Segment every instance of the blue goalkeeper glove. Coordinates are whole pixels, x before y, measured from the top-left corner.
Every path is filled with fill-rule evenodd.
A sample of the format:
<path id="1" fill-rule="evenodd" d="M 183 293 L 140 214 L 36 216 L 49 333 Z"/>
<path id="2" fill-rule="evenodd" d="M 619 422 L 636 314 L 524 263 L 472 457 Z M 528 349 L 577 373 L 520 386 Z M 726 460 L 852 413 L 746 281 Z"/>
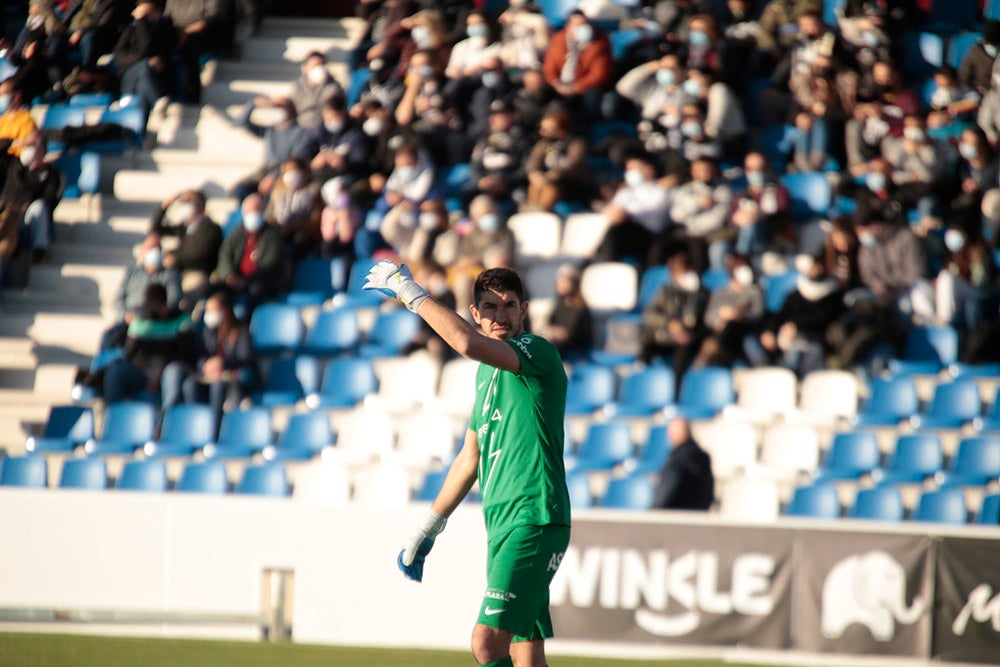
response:
<path id="1" fill-rule="evenodd" d="M 371 268 L 362 287 L 367 290 L 374 289 L 399 300 L 412 312 L 416 312 L 419 305 L 428 295 L 427 291 L 413 280 L 410 270 L 404 265 L 397 265 L 389 260 L 381 260 Z"/>
<path id="2" fill-rule="evenodd" d="M 406 578 L 419 582 L 422 581 L 423 568 L 425 559 L 433 547 L 436 536 L 442 532 L 447 522 L 446 518 L 431 509 L 426 516 L 423 524 L 400 552 L 396 562 Z"/>

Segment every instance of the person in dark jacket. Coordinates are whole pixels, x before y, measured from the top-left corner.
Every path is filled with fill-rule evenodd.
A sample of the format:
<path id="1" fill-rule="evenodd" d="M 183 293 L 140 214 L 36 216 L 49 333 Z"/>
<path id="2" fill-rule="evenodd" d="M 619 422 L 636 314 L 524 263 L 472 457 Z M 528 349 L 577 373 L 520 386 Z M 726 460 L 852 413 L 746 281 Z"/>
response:
<path id="1" fill-rule="evenodd" d="M 177 44 L 177 34 L 170 20 L 163 17 L 161 10 L 155 2 L 141 0 L 132 12 L 133 21 L 120 36 L 113 50 L 115 66 L 120 76 L 120 90 L 122 95 L 133 95 L 138 98 L 147 115 L 156 101 L 166 94 L 170 60 Z"/>
<path id="2" fill-rule="evenodd" d="M 181 273 L 186 294 L 198 294 L 206 286 L 208 278 L 217 266 L 223 235 L 221 228 L 205 214 L 205 195 L 199 191 L 191 190 L 175 194 L 163 201 L 151 219 L 150 233 L 160 236 L 174 236 L 180 238 L 176 249 L 164 254 L 163 261 L 165 266 L 175 268 Z M 176 224 L 166 222 L 168 210 L 172 210 Z"/>
<path id="3" fill-rule="evenodd" d="M 285 245 L 281 233 L 276 227 L 265 223 L 263 198 L 253 193 L 242 202 L 242 224 L 225 238 L 220 249 L 217 271 L 217 276 L 233 293 L 246 295 L 248 314 L 258 304 L 272 297 L 282 289 L 286 281 L 287 273 Z"/>
<path id="4" fill-rule="evenodd" d="M 672 447 L 671 453 L 661 470 L 652 505 L 653 509 L 698 510 L 708 510 L 714 500 L 714 478 L 711 465 L 711 458 L 692 437 L 688 420 L 681 418 L 675 418 L 668 424 L 668 439 Z"/>
<path id="5" fill-rule="evenodd" d="M 44 261 L 53 231 L 52 215 L 61 197 L 64 185 L 62 175 L 53 164 L 45 162 L 47 143 L 40 133 L 34 132 L 21 143 L 19 158 L 7 152 L 0 153 L 0 211 L 6 211 L 11 223 L 16 221 L 18 225 L 18 245 L 31 248 L 34 263 Z"/>
<path id="6" fill-rule="evenodd" d="M 593 328 L 591 312 L 580 290 L 581 270 L 570 264 L 564 264 L 558 269 L 556 277 L 556 286 L 557 302 L 545 326 L 541 328 L 540 334 L 555 345 L 564 359 L 571 360 L 585 358 L 593 345 Z"/>
<path id="7" fill-rule="evenodd" d="M 991 20 L 986 22 L 983 29 L 983 37 L 968 50 L 959 67 L 958 76 L 961 84 L 975 88 L 982 95 L 992 87 L 992 74 L 995 61 L 1000 50 L 1000 21 Z"/>

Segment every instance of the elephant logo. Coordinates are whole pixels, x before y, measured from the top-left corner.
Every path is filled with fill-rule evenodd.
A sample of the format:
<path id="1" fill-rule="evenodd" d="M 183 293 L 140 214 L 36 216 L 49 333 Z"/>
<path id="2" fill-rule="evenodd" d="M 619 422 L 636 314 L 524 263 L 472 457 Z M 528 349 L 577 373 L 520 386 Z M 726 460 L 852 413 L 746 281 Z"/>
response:
<path id="1" fill-rule="evenodd" d="M 822 598 L 821 628 L 824 636 L 831 639 L 840 637 L 848 626 L 854 623 L 860 623 L 869 629 L 876 640 L 884 642 L 892 640 L 895 632 L 895 621 L 905 625 L 913 624 L 926 612 L 927 604 L 922 595 L 915 596 L 910 607 L 906 605 L 906 579 L 903 567 L 890 555 L 882 551 L 872 551 L 862 555 L 853 555 L 837 563 L 830 571 L 824 583 Z"/>

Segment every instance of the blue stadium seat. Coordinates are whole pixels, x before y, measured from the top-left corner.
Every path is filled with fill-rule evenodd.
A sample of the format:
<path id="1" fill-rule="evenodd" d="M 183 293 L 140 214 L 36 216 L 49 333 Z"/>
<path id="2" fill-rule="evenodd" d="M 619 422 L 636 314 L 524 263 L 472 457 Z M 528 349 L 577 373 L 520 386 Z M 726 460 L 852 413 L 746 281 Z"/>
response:
<path id="1" fill-rule="evenodd" d="M 68 489 L 97 490 L 104 490 L 107 486 L 107 468 L 105 459 L 98 457 L 88 457 L 84 458 L 69 458 L 64 461 L 60 476 L 59 488 Z"/>
<path id="2" fill-rule="evenodd" d="M 84 447 L 88 454 L 130 454 L 155 438 L 156 410 L 149 402 L 121 402 L 106 406 L 102 431 L 100 439 L 88 441 Z"/>
<path id="3" fill-rule="evenodd" d="M 904 519 L 904 507 L 901 493 L 897 487 L 890 485 L 882 485 L 871 488 L 860 489 L 856 496 L 854 504 L 848 512 L 850 518 L 898 522 Z"/>
<path id="4" fill-rule="evenodd" d="M 111 93 L 107 92 L 101 92 L 99 93 L 78 93 L 71 96 L 68 101 L 69 105 L 75 107 L 108 107 L 113 101 L 113 97 Z"/>
<path id="5" fill-rule="evenodd" d="M 635 465 L 632 469 L 632 473 L 658 473 L 670 455 L 672 448 L 667 435 L 667 425 L 659 424 L 650 428 L 646 441 L 639 450 L 638 454 L 629 460 Z"/>
<path id="6" fill-rule="evenodd" d="M 93 411 L 90 407 L 75 405 L 55 405 L 50 408 L 49 415 L 41 435 L 36 437 L 29 437 L 25 443 L 25 449 L 29 452 L 69 452 L 79 445 L 94 437 L 94 416 Z"/>
<path id="7" fill-rule="evenodd" d="M 568 474 L 566 478 L 567 487 L 569 494 L 570 504 L 573 509 L 584 509 L 593 507 L 594 501 L 590 488 L 590 483 L 587 474 Z"/>
<path id="8" fill-rule="evenodd" d="M 68 126 L 75 126 L 80 127 L 86 125 L 86 113 L 85 109 L 69 105 L 57 104 L 53 104 L 48 107 L 45 112 L 39 128 L 41 130 L 56 130 L 64 128 Z"/>
<path id="9" fill-rule="evenodd" d="M 360 101 L 363 90 L 370 80 L 372 73 L 370 69 L 366 67 L 360 67 L 351 70 L 347 89 L 346 93 L 348 106 L 352 106 Z"/>
<path id="10" fill-rule="evenodd" d="M 422 321 L 419 316 L 402 307 L 398 307 L 387 311 L 379 311 L 367 340 L 359 349 L 359 353 L 362 357 L 373 358 L 392 356 L 398 356 L 406 346 L 412 342 L 419 331 Z"/>
<path id="11" fill-rule="evenodd" d="M 6 456 L 0 460 L 0 486 L 12 486 L 34 488 L 47 488 L 47 462 L 44 457 L 27 455 L 29 456 Z"/>
<path id="12" fill-rule="evenodd" d="M 264 304 L 254 310 L 249 325 L 250 332 L 255 350 L 260 355 L 272 355 L 291 352 L 297 349 L 303 338 L 305 327 L 298 309 L 294 306 L 282 304 Z"/>
<path id="13" fill-rule="evenodd" d="M 892 359 L 889 364 L 889 370 L 892 375 L 915 374 L 936 374 L 944 367 L 956 362 L 958 355 L 958 335 L 956 330 L 948 325 L 939 327 L 912 327 L 907 331 L 902 360 Z"/>
<path id="14" fill-rule="evenodd" d="M 1000 494 L 990 494 L 983 497 L 981 506 L 974 519 L 974 523 L 984 525 L 991 525 L 996 526 L 1000 521 Z"/>
<path id="15" fill-rule="evenodd" d="M 329 416 L 325 411 L 314 411 L 291 414 L 285 428 L 279 435 L 276 445 L 268 447 L 263 452 L 265 459 L 271 461 L 298 460 L 308 460 L 318 455 L 324 447 L 332 445 L 334 439 Z"/>
<path id="16" fill-rule="evenodd" d="M 902 36 L 903 60 L 902 69 L 905 78 L 912 80 L 923 80 L 931 76 L 935 70 L 943 64 L 945 55 L 944 42 L 941 36 L 932 32 L 917 33 L 913 32 L 905 32 Z"/>
<path id="17" fill-rule="evenodd" d="M 970 48 L 983 37 L 981 32 L 965 32 L 953 35 L 950 37 L 947 50 L 947 63 L 958 70 Z"/>
<path id="18" fill-rule="evenodd" d="M 730 277 L 727 271 L 723 268 L 710 268 L 705 270 L 701 276 L 701 282 L 703 287 L 710 291 L 714 291 L 726 285 L 730 282 Z"/>
<path id="19" fill-rule="evenodd" d="M 314 357 L 302 355 L 291 358 L 278 358 L 270 365 L 263 390 L 254 396 L 255 403 L 267 407 L 290 406 L 309 395 L 316 392 L 319 386 L 320 372 L 320 363 Z"/>
<path id="20" fill-rule="evenodd" d="M 244 409 L 231 411 L 224 414 L 221 421 L 219 436 L 216 442 L 206 446 L 204 452 L 206 458 L 248 458 L 272 443 L 272 429 L 270 412 L 267 408 L 257 406 Z"/>
<path id="21" fill-rule="evenodd" d="M 550 27 L 554 30 L 560 29 L 564 24 L 570 12 L 577 8 L 577 2 L 574 0 L 541 0 L 538 4 Z"/>
<path id="22" fill-rule="evenodd" d="M 442 487 L 448 472 L 448 469 L 443 470 L 429 471 L 425 473 L 423 481 L 420 487 L 413 496 L 413 500 L 419 502 L 431 502 L 436 498 Z"/>
<path id="23" fill-rule="evenodd" d="M 67 199 L 78 199 L 85 195 L 93 195 L 99 192 L 101 184 L 100 175 L 100 167 L 101 159 L 98 153 L 89 151 L 81 152 L 68 152 L 64 151 L 55 162 L 55 166 L 62 172 L 65 184 L 62 198 Z"/>
<path id="24" fill-rule="evenodd" d="M 893 378 L 875 378 L 870 384 L 870 395 L 862 409 L 855 418 L 858 425 L 877 426 L 882 425 L 887 426 L 896 425 L 904 419 L 908 419 L 919 411 L 919 400 L 915 383 L 910 377 L 895 377 Z"/>
<path id="25" fill-rule="evenodd" d="M 360 332 L 357 309 L 341 307 L 333 310 L 326 310 L 320 311 L 313 325 L 307 330 L 302 348 L 303 353 L 320 357 L 329 357 L 354 350 L 360 339 Z"/>
<path id="26" fill-rule="evenodd" d="M 285 468 L 279 464 L 268 463 L 260 465 L 248 466 L 244 471 L 242 477 L 234 489 L 235 493 L 279 497 L 287 496 L 291 493 L 287 478 Z"/>
<path id="27" fill-rule="evenodd" d="M 115 490 L 122 490 L 152 492 L 161 492 L 167 490 L 168 484 L 166 465 L 162 459 L 142 459 L 126 461 L 115 484 Z"/>
<path id="28" fill-rule="evenodd" d="M 599 501 L 598 506 L 606 508 L 637 510 L 649 510 L 652 505 L 654 490 L 654 483 L 647 474 L 634 474 L 624 478 L 612 479 L 609 483 L 604 495 Z"/>
<path id="29" fill-rule="evenodd" d="M 594 364 L 575 364 L 572 369 L 567 388 L 566 415 L 588 415 L 610 403 L 614 400 L 616 380 L 614 369 L 608 367 Z"/>
<path id="30" fill-rule="evenodd" d="M 914 425 L 920 428 L 959 428 L 964 424 L 970 422 L 981 416 L 982 408 L 978 385 L 974 381 L 968 380 L 957 380 L 950 383 L 936 385 L 932 399 L 925 413 L 917 416 L 914 420 Z"/>
<path id="31" fill-rule="evenodd" d="M 796 488 L 786 512 L 788 516 L 806 517 L 820 519 L 835 519 L 840 517 L 841 510 L 837 487 L 832 484 L 818 483 L 814 485 Z"/>
<path id="32" fill-rule="evenodd" d="M 632 28 L 612 31 L 609 35 L 612 51 L 612 55 L 615 60 L 620 60 L 624 55 L 626 50 L 633 44 L 640 40 L 642 36 L 642 32 L 640 29 Z"/>
<path id="33" fill-rule="evenodd" d="M 691 419 L 708 419 L 714 417 L 722 408 L 735 402 L 735 393 L 731 373 L 727 368 L 709 366 L 688 371 L 682 381 L 680 395 L 675 414 Z"/>
<path id="34" fill-rule="evenodd" d="M 771 313 L 776 313 L 780 310 L 788 296 L 790 294 L 796 290 L 799 273 L 795 270 L 791 270 L 779 275 L 766 276 L 763 280 L 763 287 L 766 310 Z"/>
<path id="35" fill-rule="evenodd" d="M 913 521 L 953 524 L 963 524 L 967 522 L 968 514 L 964 493 L 959 488 L 948 488 L 925 492 L 921 495 L 912 517 Z"/>
<path id="36" fill-rule="evenodd" d="M 847 0 L 824 0 L 823 5 L 823 22 L 829 26 L 836 26 L 838 22 L 837 19 L 838 15 L 846 4 Z"/>
<path id="37" fill-rule="evenodd" d="M 993 404 L 989 409 L 988 414 L 984 417 L 974 420 L 973 426 L 977 432 L 995 432 L 1000 431 L 1000 391 L 995 395 Z"/>
<path id="38" fill-rule="evenodd" d="M 875 433 L 870 431 L 849 431 L 836 433 L 825 463 L 819 472 L 819 479 L 826 480 L 848 480 L 857 479 L 879 467 L 880 461 L 880 453 Z"/>
<path id="39" fill-rule="evenodd" d="M 914 433 L 899 436 L 886 468 L 878 473 L 879 484 L 910 483 L 920 483 L 942 470 L 944 463 L 942 446 L 939 436 L 931 433 Z"/>
<path id="40" fill-rule="evenodd" d="M 347 287 L 342 296 L 341 306 L 364 307 L 378 307 L 388 298 L 380 292 L 364 290 L 363 285 L 369 271 L 376 261 L 370 258 L 359 258 L 352 264 L 348 273 Z"/>
<path id="41" fill-rule="evenodd" d="M 658 365 L 651 365 L 639 369 L 625 376 L 622 380 L 618 400 L 607 407 L 613 416 L 649 416 L 670 406 L 674 399 L 675 376 L 671 368 Z"/>
<path id="42" fill-rule="evenodd" d="M 207 405 L 197 404 L 174 405 L 164 414 L 159 438 L 154 442 L 148 444 L 143 448 L 147 456 L 190 456 L 197 450 L 214 441 L 217 433 L 216 415 L 213 409 Z"/>
<path id="43" fill-rule="evenodd" d="M 639 290 L 635 312 L 641 312 L 653 299 L 663 286 L 669 283 L 671 279 L 670 270 L 664 265 L 648 267 L 644 270 L 640 279 Z"/>
<path id="44" fill-rule="evenodd" d="M 781 176 L 781 181 L 788 190 L 791 200 L 791 211 L 795 220 L 802 222 L 818 217 L 823 217 L 827 215 L 832 203 L 832 193 L 830 182 L 825 174 L 821 172 L 799 172 Z"/>
<path id="45" fill-rule="evenodd" d="M 347 268 L 343 259 L 339 258 L 333 260 L 312 257 L 301 259 L 296 266 L 291 288 L 285 295 L 285 303 L 299 307 L 319 305 L 333 296 L 338 291 L 337 284 L 342 289 L 346 282 L 346 274 Z"/>
<path id="46" fill-rule="evenodd" d="M 116 124 L 124 128 L 125 134 L 121 140 L 117 140 L 88 143 L 88 150 L 92 150 L 106 154 L 120 154 L 128 148 L 141 148 L 145 136 L 147 117 L 141 105 L 136 102 L 116 108 L 104 109 L 98 121 L 103 124 Z"/>
<path id="47" fill-rule="evenodd" d="M 1000 363 L 993 363 L 973 364 L 958 362 L 949 365 L 947 370 L 949 375 L 955 379 L 968 379 L 991 378 L 1000 376 Z"/>
<path id="48" fill-rule="evenodd" d="M 631 438 L 631 432 L 629 424 L 625 422 L 612 421 L 610 422 L 596 422 L 591 424 L 575 458 L 570 460 L 569 468 L 574 471 L 607 470 L 624 461 L 632 455 L 634 448 Z"/>
<path id="49" fill-rule="evenodd" d="M 353 407 L 366 396 L 376 392 L 378 384 L 372 364 L 369 360 L 350 357 L 342 357 L 331 360 L 325 367 L 319 392 L 308 397 L 306 403 L 311 408 L 344 408 Z"/>
<path id="50" fill-rule="evenodd" d="M 1000 437 L 980 436 L 963 438 L 959 443 L 957 451 L 950 463 L 946 472 L 935 477 L 941 486 L 956 486 L 960 485 L 975 486 L 984 485 L 1000 476 Z"/>
<path id="51" fill-rule="evenodd" d="M 228 483 L 225 464 L 220 461 L 192 461 L 185 466 L 180 477 L 175 486 L 174 490 L 179 492 L 217 494 L 223 494 L 227 492 L 229 484 Z"/>

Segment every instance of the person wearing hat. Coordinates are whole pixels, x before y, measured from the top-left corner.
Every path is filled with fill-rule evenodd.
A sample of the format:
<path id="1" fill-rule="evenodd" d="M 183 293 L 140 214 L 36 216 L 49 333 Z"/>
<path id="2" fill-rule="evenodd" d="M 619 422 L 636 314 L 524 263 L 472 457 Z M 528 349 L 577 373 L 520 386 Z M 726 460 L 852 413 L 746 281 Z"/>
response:
<path id="1" fill-rule="evenodd" d="M 498 200 L 509 199 L 517 189 L 523 190 L 527 181 L 525 163 L 530 147 L 524 128 L 517 122 L 514 107 L 506 100 L 496 100 L 491 104 L 488 125 L 488 133 L 479 139 L 472 152 L 469 178 L 465 191 L 470 198 L 480 192 L 490 195 Z"/>
<path id="2" fill-rule="evenodd" d="M 983 29 L 983 38 L 969 49 L 960 65 L 958 73 L 960 83 L 974 88 L 984 95 L 992 86 L 993 72 L 998 53 L 1000 53 L 1000 21 L 992 20 L 985 22 Z"/>

